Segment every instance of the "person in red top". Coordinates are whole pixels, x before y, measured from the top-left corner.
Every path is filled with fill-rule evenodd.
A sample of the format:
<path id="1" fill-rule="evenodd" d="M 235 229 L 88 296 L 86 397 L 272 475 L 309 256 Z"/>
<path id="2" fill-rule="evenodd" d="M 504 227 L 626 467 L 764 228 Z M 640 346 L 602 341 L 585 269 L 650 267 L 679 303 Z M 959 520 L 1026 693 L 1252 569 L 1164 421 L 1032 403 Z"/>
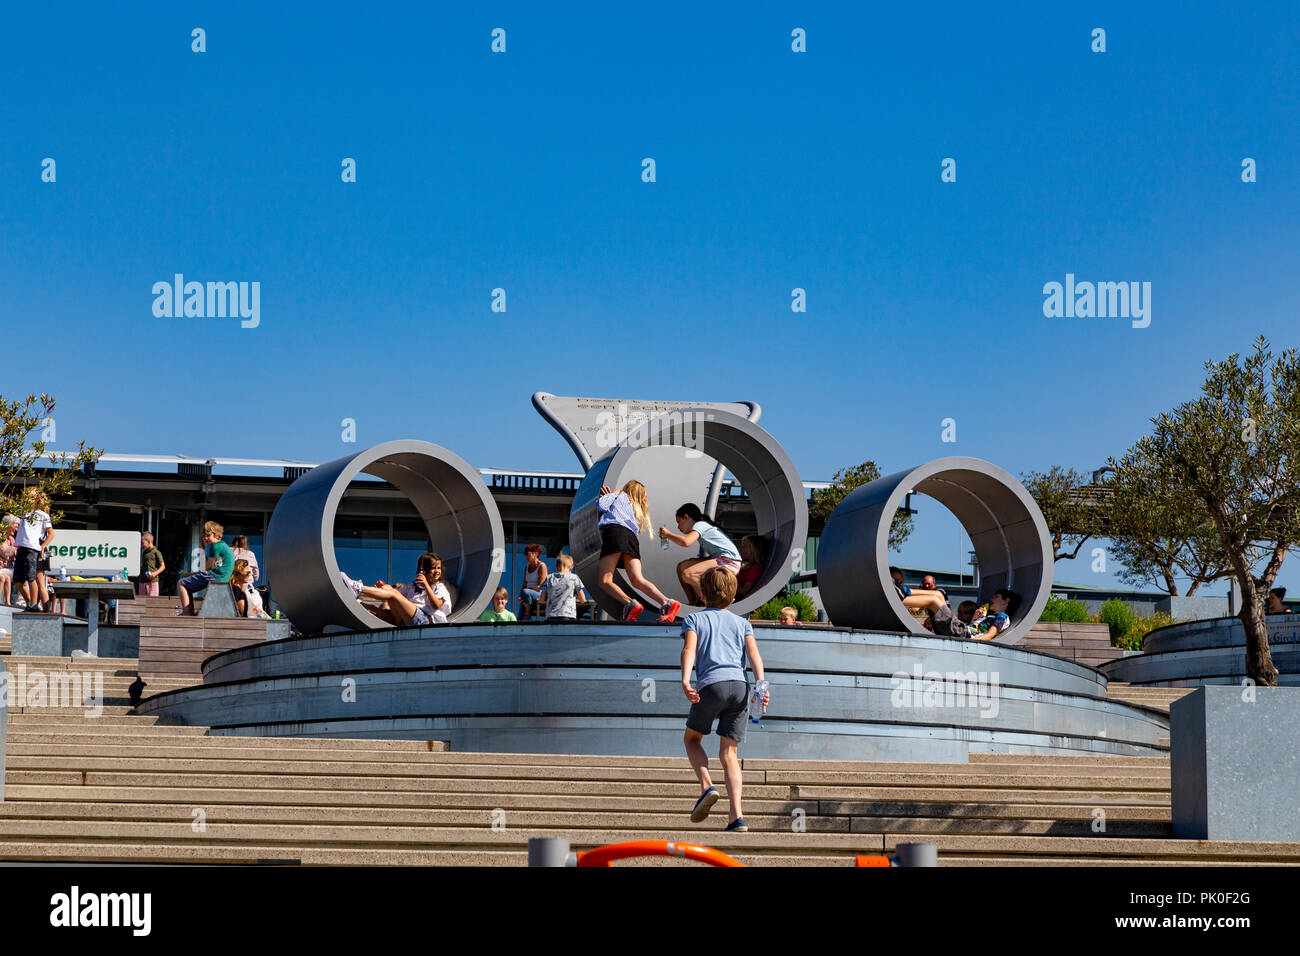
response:
<path id="1" fill-rule="evenodd" d="M 756 587 L 763 574 L 770 548 L 767 539 L 760 535 L 751 535 L 743 538 L 739 549 L 743 564 L 737 575 L 738 583 L 736 599 L 744 598 Z"/>

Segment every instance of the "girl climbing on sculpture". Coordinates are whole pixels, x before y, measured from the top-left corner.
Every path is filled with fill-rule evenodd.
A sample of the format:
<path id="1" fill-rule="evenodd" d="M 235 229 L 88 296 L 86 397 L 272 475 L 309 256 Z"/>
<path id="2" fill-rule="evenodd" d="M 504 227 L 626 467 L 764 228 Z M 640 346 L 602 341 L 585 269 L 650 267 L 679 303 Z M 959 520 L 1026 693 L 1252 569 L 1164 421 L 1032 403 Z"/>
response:
<path id="1" fill-rule="evenodd" d="M 601 541 L 599 568 L 599 586 L 622 604 L 621 621 L 634 621 L 645 609 L 635 597 L 630 597 L 615 583 L 614 572 L 619 566 L 623 567 L 633 589 L 652 598 L 660 607 L 659 622 L 672 622 L 681 608 L 680 602 L 670 600 L 643 575 L 639 541 L 640 534 L 651 529 L 646 488 L 638 481 L 630 480 L 618 491 L 602 486 L 597 505 L 600 514 L 598 525 Z"/>
<path id="2" fill-rule="evenodd" d="M 740 552 L 726 534 L 693 503 L 688 502 L 677 509 L 675 517 L 680 534 L 672 532 L 665 526 L 660 527 L 659 536 L 682 547 L 693 547 L 698 541 L 699 551 L 698 557 L 688 558 L 677 565 L 678 578 L 690 603 L 703 607 L 704 603 L 699 583 L 705 573 L 715 567 L 721 567 L 734 576 L 740 571 L 742 562 Z"/>

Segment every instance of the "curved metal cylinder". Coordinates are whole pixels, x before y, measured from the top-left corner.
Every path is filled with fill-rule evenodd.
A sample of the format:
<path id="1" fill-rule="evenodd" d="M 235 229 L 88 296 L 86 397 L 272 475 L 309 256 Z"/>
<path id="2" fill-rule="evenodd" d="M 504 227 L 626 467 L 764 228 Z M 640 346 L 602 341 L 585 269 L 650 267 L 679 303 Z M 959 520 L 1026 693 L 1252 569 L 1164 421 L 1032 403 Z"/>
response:
<path id="1" fill-rule="evenodd" d="M 266 563 L 273 570 L 275 597 L 299 631 L 310 634 L 332 629 L 373 629 L 393 626 L 365 610 L 342 582 L 334 548 L 334 525 L 337 508 L 351 481 L 362 472 L 388 481 L 416 507 L 435 550 L 443 559 L 444 579 L 458 589 L 448 622 L 475 620 L 489 602 L 499 579 L 504 557 L 504 537 L 499 511 L 480 475 L 457 455 L 437 445 L 417 440 L 394 440 L 315 467 L 292 484 L 278 502 L 268 525 L 264 546 Z"/>
<path id="2" fill-rule="evenodd" d="M 808 525 L 807 505 L 802 482 L 789 456 L 770 434 L 742 416 L 707 408 L 689 408 L 667 414 L 638 428 L 620 445 L 592 465 L 576 493 L 571 509 L 569 535 L 576 573 L 583 579 L 589 593 L 605 612 L 617 618 L 622 610 L 619 602 L 599 587 L 600 535 L 598 501 L 602 485 L 620 489 L 628 480 L 636 479 L 646 486 L 653 529 L 663 525 L 675 530 L 674 513 L 685 501 L 704 506 L 710 490 L 707 481 L 698 487 L 683 486 L 676 480 L 683 459 L 704 456 L 721 462 L 746 491 L 753 508 L 757 532 L 771 541 L 767 563 L 756 588 L 730 608 L 744 616 L 778 593 L 794 571 L 801 570 Z M 684 614 L 698 607 L 689 606 L 677 577 L 676 564 L 699 551 L 674 546 L 662 551 L 657 537 L 640 536 L 643 574 L 670 598 L 682 601 Z M 634 593 L 621 570 L 615 572 L 616 583 L 627 593 Z"/>
<path id="3" fill-rule="evenodd" d="M 898 597 L 889 574 L 888 539 L 893 516 L 910 491 L 925 494 L 940 502 L 957 517 L 972 541 L 980 572 L 980 600 L 987 600 L 998 588 L 1011 588 L 1023 597 L 1010 628 L 994 640 L 1007 645 L 1019 641 L 1037 620 L 1050 594 L 1053 577 L 1053 552 L 1047 527 L 1035 500 L 1013 476 L 990 463 L 976 458 L 948 457 L 884 477 L 857 488 L 843 500 L 828 519 L 818 545 L 817 570 L 820 595 L 831 621 L 840 626 L 929 634 Z"/>

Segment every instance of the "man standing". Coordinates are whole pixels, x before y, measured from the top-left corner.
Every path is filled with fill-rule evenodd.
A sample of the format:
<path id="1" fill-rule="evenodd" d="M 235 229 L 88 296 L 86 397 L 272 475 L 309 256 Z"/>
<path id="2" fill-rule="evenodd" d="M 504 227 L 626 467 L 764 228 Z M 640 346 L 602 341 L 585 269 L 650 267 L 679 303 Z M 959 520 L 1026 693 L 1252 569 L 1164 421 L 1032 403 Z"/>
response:
<path id="1" fill-rule="evenodd" d="M 20 522 L 14 540 L 17 550 L 14 569 L 13 580 L 21 595 L 18 606 L 23 608 L 34 607 L 38 608 L 43 596 L 39 592 L 38 575 L 42 558 L 54 536 L 52 521 L 46 510 L 49 506 L 48 498 L 38 489 L 28 489 L 26 496 L 30 514 Z"/>

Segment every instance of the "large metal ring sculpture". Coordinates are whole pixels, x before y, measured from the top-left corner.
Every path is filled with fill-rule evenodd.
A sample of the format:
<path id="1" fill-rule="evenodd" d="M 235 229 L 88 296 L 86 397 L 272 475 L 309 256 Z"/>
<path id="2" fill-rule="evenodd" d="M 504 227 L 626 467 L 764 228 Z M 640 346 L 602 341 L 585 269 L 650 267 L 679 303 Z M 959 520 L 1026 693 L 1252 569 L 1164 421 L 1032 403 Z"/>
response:
<path id="1" fill-rule="evenodd" d="M 674 464 L 683 454 L 703 455 L 721 462 L 745 490 L 752 506 L 758 534 L 768 537 L 771 545 L 763 574 L 753 592 L 732 606 L 734 613 L 744 615 L 766 602 L 783 588 L 794 569 L 801 568 L 808 523 L 806 498 L 801 480 L 789 456 L 769 433 L 741 416 L 705 408 L 677 410 L 639 427 L 620 445 L 592 465 L 576 493 L 571 510 L 569 535 L 575 570 L 603 611 L 618 618 L 622 610 L 617 601 L 599 587 L 600 540 L 597 503 L 602 485 L 620 489 L 628 480 L 636 479 L 647 487 L 653 528 L 665 525 L 675 531 L 674 512 L 687 501 L 703 505 L 710 488 L 679 488 L 674 483 Z M 676 575 L 676 563 L 698 552 L 674 546 L 663 552 L 657 539 L 641 535 L 644 575 L 673 599 L 686 600 Z M 625 579 L 617 583 L 631 594 Z"/>
<path id="2" fill-rule="evenodd" d="M 265 560 L 274 570 L 275 597 L 298 629 L 307 634 L 338 628 L 349 630 L 382 628 L 392 626 L 365 610 L 341 580 L 334 548 L 334 524 L 337 508 L 351 481 L 362 472 L 388 481 L 410 500 L 421 516 L 435 550 L 443 557 L 444 578 L 459 590 L 448 622 L 473 621 L 488 606 L 504 563 L 504 535 L 499 511 L 480 475 L 460 457 L 436 444 L 399 439 L 317 466 L 294 482 L 277 503 L 265 536 Z"/>
<path id="3" fill-rule="evenodd" d="M 977 556 L 980 579 L 980 600 L 987 600 L 997 588 L 1011 588 L 1023 597 L 1009 631 L 996 637 L 996 642 L 1010 644 L 1020 640 L 1040 615 L 1052 589 L 1054 554 L 1045 522 L 1033 498 L 1013 476 L 988 462 L 967 457 L 948 457 L 881 478 L 859 488 L 846 497 L 829 517 L 819 542 L 817 558 L 818 587 L 828 615 L 836 625 L 875 630 L 905 630 L 918 634 L 929 634 L 901 603 L 889 574 L 888 539 L 893 516 L 909 492 L 923 493 L 939 501 L 957 517 L 970 537 Z"/>

